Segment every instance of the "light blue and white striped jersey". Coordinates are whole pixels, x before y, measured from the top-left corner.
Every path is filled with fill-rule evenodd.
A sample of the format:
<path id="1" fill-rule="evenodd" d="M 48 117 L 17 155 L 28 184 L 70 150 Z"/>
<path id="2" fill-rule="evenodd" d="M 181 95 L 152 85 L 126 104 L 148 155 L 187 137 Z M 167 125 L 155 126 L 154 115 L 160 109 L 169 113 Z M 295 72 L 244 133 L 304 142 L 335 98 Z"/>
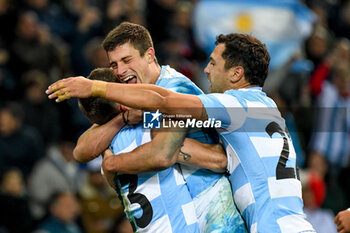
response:
<path id="1" fill-rule="evenodd" d="M 350 97 L 342 97 L 335 86 L 327 81 L 323 85 L 322 91 L 317 100 L 317 118 L 315 122 L 317 124 L 314 128 L 311 141 L 311 149 L 316 151 L 324 155 L 327 161 L 340 167 L 345 167 L 348 163 L 350 155 L 350 127 L 349 117 L 350 103 Z"/>
<path id="2" fill-rule="evenodd" d="M 182 175 L 177 165 L 159 172 L 139 174 L 137 175 L 117 174 L 115 180 L 118 196 L 122 201 L 126 215 L 132 226 L 134 231 L 141 232 L 157 232 L 161 233 L 166 232 L 186 232 L 190 233 L 195 232 L 199 232 L 198 220 L 195 211 L 194 204 Z M 112 142 L 110 147 L 114 154 L 116 154 L 128 152 L 145 143 L 151 141 L 150 131 L 144 131 L 141 125 L 133 127 L 124 127 L 115 137 Z"/>
<path id="3" fill-rule="evenodd" d="M 168 66 L 162 66 L 161 72 L 159 77 L 155 85 L 180 93 L 187 94 L 199 95 L 204 93 L 195 84 L 186 77 L 180 73 L 173 69 Z M 206 169 L 200 168 L 195 168 L 192 166 L 188 166 L 180 165 L 182 169 L 183 174 L 189 188 L 192 198 L 197 196 L 209 187 L 213 186 L 224 174 L 218 174 Z M 213 143 L 217 136 L 215 132 L 212 133 L 215 135 L 208 135 L 202 131 L 196 130 L 191 130 L 187 136 L 188 137 L 192 138 L 204 143 Z"/>
<path id="4" fill-rule="evenodd" d="M 187 184 L 190 193 L 194 201 L 195 207 L 201 230 L 201 232 L 223 233 L 224 232 L 246 232 L 245 224 L 236 207 L 230 194 L 232 194 L 229 183 L 224 174 L 218 174 L 206 169 L 180 164 L 180 167 L 184 178 Z M 168 66 L 162 66 L 160 75 L 155 85 L 180 93 L 198 95 L 203 94 L 203 92 L 191 81 L 185 76 Z M 211 132 L 206 132 L 196 129 L 190 131 L 187 136 L 203 143 L 218 143 L 218 136 L 215 130 Z M 219 209 L 222 211 L 217 211 Z"/>
<path id="5" fill-rule="evenodd" d="M 235 202 L 247 224 L 250 232 L 314 232 L 313 228 L 305 219 L 303 211 L 303 203 L 301 193 L 301 183 L 297 178 L 296 157 L 292 142 L 285 126 L 284 120 L 281 116 L 274 101 L 266 96 L 259 86 L 236 90 L 229 90 L 222 94 L 211 94 L 199 96 L 207 112 L 209 118 L 214 118 L 221 121 L 221 128 L 217 130 L 225 147 L 228 160 L 228 169 Z"/>

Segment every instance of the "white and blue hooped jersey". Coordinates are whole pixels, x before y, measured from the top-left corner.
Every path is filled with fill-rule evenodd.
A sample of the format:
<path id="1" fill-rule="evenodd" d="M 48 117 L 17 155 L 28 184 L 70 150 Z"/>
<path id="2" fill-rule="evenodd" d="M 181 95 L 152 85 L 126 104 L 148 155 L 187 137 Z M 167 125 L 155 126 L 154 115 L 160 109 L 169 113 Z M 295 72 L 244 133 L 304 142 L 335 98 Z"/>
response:
<path id="1" fill-rule="evenodd" d="M 179 165 L 191 196 L 194 200 L 195 207 L 201 230 L 201 232 L 213 232 L 217 233 L 232 232 L 246 232 L 245 224 L 242 218 L 238 212 L 232 198 L 232 192 L 229 183 L 224 175 L 215 173 L 207 169 L 200 168 L 181 164 Z M 161 74 L 156 83 L 157 85 L 176 92 L 181 93 L 197 95 L 203 94 L 203 92 L 191 81 L 186 77 L 168 66 L 162 66 Z M 219 138 L 217 133 L 215 130 L 203 132 L 202 130 L 194 129 L 195 130 L 190 130 L 187 136 L 203 143 L 219 143 Z M 216 210 L 220 208 L 220 212 Z"/>
<path id="2" fill-rule="evenodd" d="M 214 118 L 221 121 L 220 137 L 225 147 L 228 160 L 228 169 L 235 202 L 247 224 L 250 232 L 315 232 L 310 223 L 306 222 L 303 210 L 303 203 L 301 193 L 301 184 L 298 178 L 296 163 L 296 156 L 293 145 L 283 119 L 280 114 L 274 101 L 266 96 L 259 86 L 236 90 L 229 90 L 222 94 L 211 94 L 199 96 L 207 112 L 209 118 Z"/>
<path id="3" fill-rule="evenodd" d="M 202 90 L 186 77 L 180 73 L 173 69 L 168 66 L 162 66 L 161 72 L 159 77 L 155 85 L 180 93 L 187 94 L 199 95 L 203 94 Z M 186 166 L 180 165 L 181 168 L 191 194 L 192 198 L 197 196 L 209 187 L 213 186 L 224 174 L 217 174 L 213 172 L 206 169 L 200 168 L 195 168 L 192 166 Z M 213 143 L 216 137 L 217 137 L 216 132 L 212 132 L 212 135 L 210 135 L 198 130 L 191 130 L 187 136 L 188 137 L 192 138 L 204 143 Z"/>
<path id="4" fill-rule="evenodd" d="M 192 198 L 191 197 L 178 165 L 175 165 L 159 172 L 139 174 L 137 175 L 117 174 L 115 180 L 118 196 L 122 201 L 126 215 L 132 226 L 134 231 L 141 232 L 156 232 L 160 233 L 169 232 L 183 233 L 181 232 L 195 233 L 199 233 L 199 227 Z M 151 141 L 150 131 L 144 131 L 141 125 L 134 127 L 125 127 L 116 135 L 111 144 L 111 148 L 114 154 L 118 154 L 128 152 L 145 143 Z"/>

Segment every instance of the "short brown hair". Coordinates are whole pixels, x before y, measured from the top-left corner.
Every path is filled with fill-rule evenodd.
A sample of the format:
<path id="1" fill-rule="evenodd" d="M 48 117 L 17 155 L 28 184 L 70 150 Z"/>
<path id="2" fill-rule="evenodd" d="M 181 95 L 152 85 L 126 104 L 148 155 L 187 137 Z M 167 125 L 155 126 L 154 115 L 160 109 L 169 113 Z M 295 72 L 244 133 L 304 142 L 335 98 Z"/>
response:
<path id="1" fill-rule="evenodd" d="M 137 50 L 138 50 L 141 56 L 144 56 L 145 52 L 151 47 L 153 48 L 153 42 L 151 36 L 149 32 L 146 28 L 141 25 L 136 24 L 128 22 L 123 22 L 111 31 L 107 35 L 102 44 L 102 45 L 106 52 L 114 50 L 118 46 L 124 44 L 128 42 Z"/>
<path id="2" fill-rule="evenodd" d="M 242 66 L 245 71 L 245 76 L 248 82 L 252 85 L 258 85 L 262 87 L 267 77 L 269 64 L 270 60 L 270 56 L 267 50 L 265 45 L 256 38 L 252 36 L 244 34 L 234 33 L 226 35 L 220 34 L 218 37 L 217 35 L 215 44 L 217 45 L 222 43 L 225 44 L 225 49 L 222 55 L 225 61 L 225 69 L 227 70 L 233 67 L 238 66 Z"/>
<path id="3" fill-rule="evenodd" d="M 92 123 L 96 123 L 101 125 L 104 124 L 120 113 L 116 107 L 116 103 L 112 101 L 103 98 L 97 97 L 89 97 L 87 98 L 79 98 L 78 103 L 80 108 L 83 113 Z M 88 78 L 92 80 L 99 80 L 109 82 L 114 82 L 121 83 L 119 79 L 115 76 L 112 70 L 108 68 L 97 68 L 91 72 Z"/>

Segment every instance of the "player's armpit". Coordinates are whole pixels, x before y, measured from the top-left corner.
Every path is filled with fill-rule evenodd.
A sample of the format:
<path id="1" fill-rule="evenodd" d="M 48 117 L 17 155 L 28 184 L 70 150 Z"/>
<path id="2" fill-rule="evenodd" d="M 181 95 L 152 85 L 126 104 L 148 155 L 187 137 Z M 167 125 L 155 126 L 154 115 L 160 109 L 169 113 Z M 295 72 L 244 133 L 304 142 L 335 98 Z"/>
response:
<path id="1" fill-rule="evenodd" d="M 183 145 L 180 150 L 177 157 L 177 162 L 181 163 L 190 164 L 199 167 L 205 168 L 213 171 L 218 173 L 222 173 L 226 171 L 227 163 L 227 159 L 226 154 L 221 144 L 210 144 L 202 143 L 196 140 L 190 138 L 186 138 Z"/>

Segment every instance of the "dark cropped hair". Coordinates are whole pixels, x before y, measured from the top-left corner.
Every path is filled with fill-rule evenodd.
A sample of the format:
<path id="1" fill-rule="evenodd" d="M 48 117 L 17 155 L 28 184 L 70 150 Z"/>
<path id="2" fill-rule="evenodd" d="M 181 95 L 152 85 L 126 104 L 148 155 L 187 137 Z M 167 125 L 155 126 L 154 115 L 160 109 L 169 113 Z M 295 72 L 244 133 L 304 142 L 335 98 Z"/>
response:
<path id="1" fill-rule="evenodd" d="M 90 97 L 86 98 L 79 98 L 78 102 L 81 110 L 86 117 L 93 123 L 104 124 L 110 120 L 114 117 L 119 114 L 119 110 L 116 107 L 116 103 L 112 101 L 103 98 L 97 97 Z M 108 68 L 98 68 L 91 72 L 91 74 L 87 77 L 92 80 L 99 80 L 107 82 L 114 82 L 121 83 L 119 79 L 115 76 L 112 70 Z"/>
<path id="2" fill-rule="evenodd" d="M 248 82 L 252 85 L 257 85 L 262 87 L 267 77 L 269 64 L 270 60 L 270 56 L 267 50 L 265 45 L 256 38 L 252 36 L 244 34 L 234 33 L 230 34 L 226 35 L 220 34 L 218 37 L 217 35 L 215 44 L 217 45 L 222 43 L 225 44 L 225 49 L 222 55 L 225 61 L 225 69 L 227 70 L 235 66 L 242 66 L 245 72 L 245 76 Z"/>
<path id="3" fill-rule="evenodd" d="M 122 45 L 128 42 L 137 50 L 138 50 L 141 56 L 144 56 L 145 52 L 151 47 L 153 48 L 153 42 L 151 36 L 149 32 L 146 28 L 141 25 L 136 24 L 128 22 L 123 22 L 111 31 L 107 35 L 102 44 L 103 47 L 106 52 L 114 50 L 118 46 Z"/>

